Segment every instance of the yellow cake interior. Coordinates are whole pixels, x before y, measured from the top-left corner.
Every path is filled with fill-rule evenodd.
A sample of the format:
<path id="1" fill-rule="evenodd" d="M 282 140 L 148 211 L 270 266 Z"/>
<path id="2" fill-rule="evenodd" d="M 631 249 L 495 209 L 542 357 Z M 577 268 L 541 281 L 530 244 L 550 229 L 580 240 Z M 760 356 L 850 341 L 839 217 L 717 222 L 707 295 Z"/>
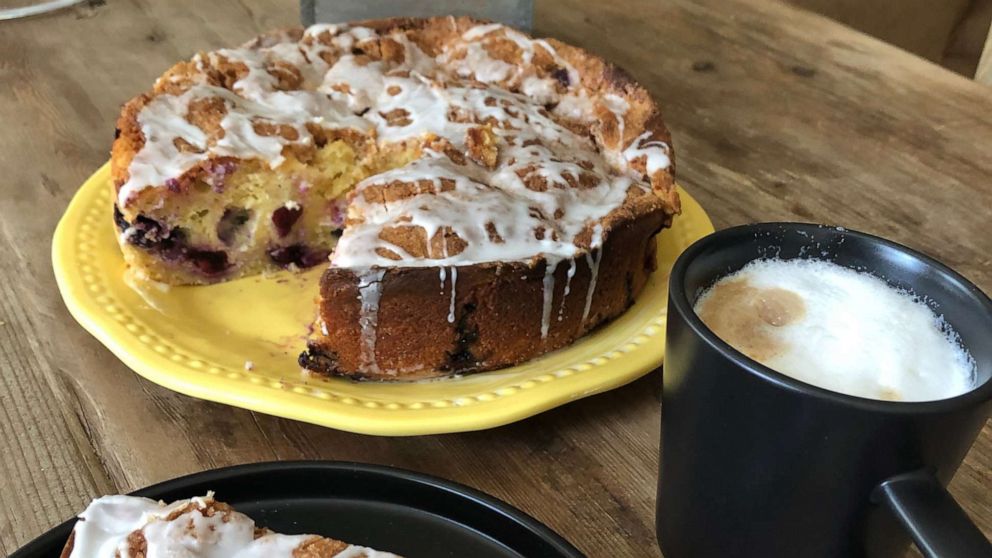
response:
<path id="1" fill-rule="evenodd" d="M 161 257 L 161 251 L 150 251 L 131 242 L 121 242 L 125 258 L 131 268 L 139 272 L 139 277 L 170 284 L 201 284 L 213 282 L 212 274 L 230 279 L 282 268 L 308 267 L 325 261 L 337 242 L 346 216 L 347 194 L 364 178 L 405 164 L 419 156 L 421 148 L 400 146 L 384 151 L 363 154 L 362 147 L 340 138 L 313 150 L 304 162 L 290 151 L 279 166 L 273 169 L 262 161 L 252 160 L 232 162 L 213 176 L 202 176 L 185 186 L 182 195 L 171 196 L 168 204 L 161 203 L 161 194 L 152 189 L 144 192 L 125 209 L 122 216 L 128 223 L 134 223 L 138 216 L 175 227 L 184 245 L 205 253 L 203 260 Z"/>

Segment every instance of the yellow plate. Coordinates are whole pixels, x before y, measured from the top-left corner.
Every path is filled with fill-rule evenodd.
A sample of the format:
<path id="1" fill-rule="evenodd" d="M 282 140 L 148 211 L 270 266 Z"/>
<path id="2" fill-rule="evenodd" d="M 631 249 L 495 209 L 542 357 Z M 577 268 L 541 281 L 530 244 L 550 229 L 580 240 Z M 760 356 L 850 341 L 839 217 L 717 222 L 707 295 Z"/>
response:
<path id="1" fill-rule="evenodd" d="M 133 370 L 153 382 L 187 395 L 352 432 L 381 435 L 416 435 L 476 430 L 510 423 L 580 398 L 622 386 L 658 367 L 662 363 L 667 299 L 666 276 L 676 256 L 695 239 L 714 231 L 709 219 L 698 203 L 682 191 L 683 214 L 675 220 L 673 228 L 659 235 L 659 268 L 634 306 L 621 317 L 569 347 L 512 368 L 453 379 L 405 384 L 364 383 L 304 376 L 295 362 L 313 314 L 320 268 L 299 274 L 288 272 L 237 280 L 212 286 L 159 288 L 127 282 L 110 210 L 109 165 L 104 165 L 81 186 L 57 227 L 53 241 L 53 267 L 62 296 L 75 319 Z"/>

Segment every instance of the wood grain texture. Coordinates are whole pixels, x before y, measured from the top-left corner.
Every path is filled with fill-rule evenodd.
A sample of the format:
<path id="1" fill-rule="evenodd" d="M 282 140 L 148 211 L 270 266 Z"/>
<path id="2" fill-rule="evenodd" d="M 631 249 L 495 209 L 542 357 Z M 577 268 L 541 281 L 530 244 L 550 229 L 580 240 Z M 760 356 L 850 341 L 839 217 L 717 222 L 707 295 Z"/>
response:
<path id="1" fill-rule="evenodd" d="M 937 2 L 926 0 L 784 0 L 791 4 L 821 14 L 935 62 L 962 75 L 973 76 L 989 31 L 989 23 L 992 18 L 992 0 L 948 0 Z"/>
<path id="2" fill-rule="evenodd" d="M 296 22 L 297 4 L 291 1 L 182 1 L 112 0 L 40 18 L 0 24 L 0 259 L 0 476 L 0 548 L 8 552 L 67 517 L 95 494 L 128 490 L 186 473 L 225 465 L 276 459 L 345 459 L 405 467 L 466 483 L 517 505 L 563 534 L 590 556 L 655 556 L 653 509 L 658 448 L 660 375 L 656 372 L 624 388 L 563 407 L 518 424 L 476 433 L 396 439 L 349 434 L 204 402 L 167 391 L 134 375 L 72 321 L 58 296 L 49 258 L 51 232 L 78 184 L 106 159 L 119 104 L 144 89 L 170 64 L 199 50 L 238 44 L 263 30 Z M 992 172 L 992 90 L 823 18 L 785 5 L 754 0 L 617 0 L 537 2 L 535 31 L 586 47 L 626 67 L 660 98 L 675 137 L 680 181 L 705 205 L 718 227 L 758 220 L 824 221 L 891 237 L 946 261 L 987 290 L 992 290 L 992 192 L 987 181 Z M 986 533 L 992 534 L 992 430 L 987 427 L 951 487 Z"/>
<path id="3" fill-rule="evenodd" d="M 941 60 L 950 36 L 966 11 L 975 0 L 948 0 L 936 3 L 929 0 L 785 0 L 791 4 L 821 14 L 885 41 L 936 62 Z"/>

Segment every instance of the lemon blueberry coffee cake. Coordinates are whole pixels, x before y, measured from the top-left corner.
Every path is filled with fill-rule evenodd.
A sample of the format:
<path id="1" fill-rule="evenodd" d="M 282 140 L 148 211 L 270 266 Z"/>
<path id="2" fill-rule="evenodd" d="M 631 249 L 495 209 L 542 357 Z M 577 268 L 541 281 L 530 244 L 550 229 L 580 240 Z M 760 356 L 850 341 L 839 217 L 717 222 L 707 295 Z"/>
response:
<path id="1" fill-rule="evenodd" d="M 229 505 L 215 500 L 212 494 L 168 504 L 144 498 L 120 495 L 102 497 L 95 500 L 80 514 L 62 554 L 62 558 L 133 558 L 175 556 L 197 558 L 401 558 L 393 554 L 374 550 L 315 535 L 283 535 L 256 526 L 251 518 L 232 509 Z"/>
<path id="2" fill-rule="evenodd" d="M 170 284 L 206 284 L 275 269 L 328 265 L 321 279 L 317 317 L 300 365 L 315 372 L 373 379 L 410 379 L 506 367 L 563 346 L 624 311 L 640 292 L 654 267 L 655 236 L 679 210 L 668 134 L 651 96 L 619 69 L 580 49 L 549 39 L 534 39 L 502 25 L 450 18 L 394 19 L 296 29 L 265 35 L 242 47 L 200 54 L 167 70 L 151 91 L 132 100 L 123 108 L 112 158 L 116 222 L 125 259 L 136 274 Z"/>

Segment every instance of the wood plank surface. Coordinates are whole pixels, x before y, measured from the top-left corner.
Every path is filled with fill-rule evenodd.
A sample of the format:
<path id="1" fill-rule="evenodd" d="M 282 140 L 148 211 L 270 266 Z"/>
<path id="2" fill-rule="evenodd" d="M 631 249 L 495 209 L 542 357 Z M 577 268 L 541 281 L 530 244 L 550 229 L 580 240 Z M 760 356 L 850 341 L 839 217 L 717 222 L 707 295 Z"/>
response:
<path id="1" fill-rule="evenodd" d="M 263 30 L 297 22 L 295 1 L 111 0 L 28 20 L 0 23 L 0 363 L 0 550 L 8 552 L 77 511 L 92 495 L 127 490 L 205 468 L 275 459 L 345 459 L 405 467 L 462 482 L 511 502 L 557 530 L 590 556 L 659 556 L 654 540 L 653 511 L 658 448 L 660 374 L 654 373 L 626 387 L 563 407 L 518 424 L 476 433 L 396 439 L 349 434 L 201 401 L 167 391 L 134 375 L 73 321 L 61 302 L 50 267 L 50 237 L 59 216 L 78 185 L 106 159 L 119 104 L 143 90 L 169 65 L 200 50 L 238 44 Z M 992 292 L 992 150 L 992 90 L 826 19 L 776 2 L 752 0 L 565 0 L 536 3 L 535 32 L 581 45 L 626 67 L 660 99 L 675 139 L 679 179 L 708 210 L 718 227 L 758 220 L 826 221 L 886 236 L 934 255 Z M 952 483 L 952 490 L 986 534 L 992 534 L 992 431 L 988 426 Z"/>

